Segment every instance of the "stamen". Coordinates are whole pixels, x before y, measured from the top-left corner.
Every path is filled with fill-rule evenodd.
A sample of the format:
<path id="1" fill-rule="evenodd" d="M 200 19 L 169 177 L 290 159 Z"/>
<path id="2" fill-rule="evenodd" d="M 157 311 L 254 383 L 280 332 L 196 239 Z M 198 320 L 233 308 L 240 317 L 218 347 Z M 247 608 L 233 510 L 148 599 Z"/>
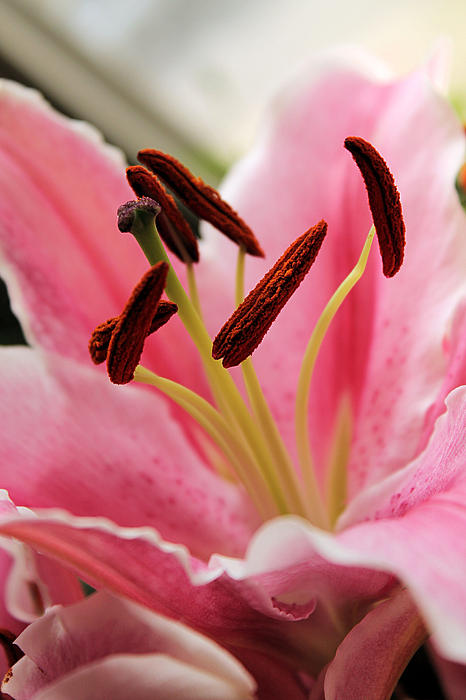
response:
<path id="1" fill-rule="evenodd" d="M 148 197 L 144 197 L 138 200 L 132 200 L 125 203 L 120 206 L 117 211 L 118 221 L 118 227 L 121 232 L 131 232 L 133 227 L 136 212 L 144 212 L 153 216 L 156 217 L 161 213 L 161 207 L 157 201 Z"/>
<path id="2" fill-rule="evenodd" d="M 394 276 L 402 266 L 405 242 L 405 228 L 401 206 L 400 197 L 392 175 L 384 159 L 370 143 L 359 137 L 347 137 L 344 143 L 345 147 L 352 155 L 363 177 L 368 194 L 369 202 L 376 231 L 383 263 L 383 272 L 385 276 L 390 277 Z"/>
<path id="3" fill-rule="evenodd" d="M 197 240 L 190 227 L 181 214 L 172 196 L 165 191 L 157 177 L 151 174 L 143 166 L 130 166 L 126 172 L 128 182 L 137 196 L 141 198 L 149 197 L 160 204 L 161 210 L 157 218 L 157 228 L 161 237 L 169 249 L 182 261 L 186 263 L 199 261 L 199 252 Z"/>
<path id="4" fill-rule="evenodd" d="M 323 504 L 311 453 L 308 425 L 308 411 L 310 384 L 316 360 L 325 335 L 333 318 L 343 302 L 364 273 L 375 232 L 374 226 L 372 226 L 366 239 L 362 252 L 356 265 L 350 273 L 339 286 L 325 307 L 315 326 L 305 352 L 298 381 L 295 406 L 295 426 L 297 450 L 306 491 L 306 495 L 311 505 L 312 511 L 317 517 L 313 518 L 314 523 L 328 527 L 328 517 Z"/>
<path id="5" fill-rule="evenodd" d="M 107 358 L 107 370 L 111 381 L 116 384 L 125 384 L 132 380 L 142 352 L 144 343 L 150 328 L 164 288 L 168 271 L 168 265 L 164 262 L 159 262 L 147 271 L 135 288 L 124 310 L 120 315 L 109 344 Z"/>
<path id="6" fill-rule="evenodd" d="M 118 322 L 119 318 L 118 316 L 109 319 L 96 327 L 91 336 L 89 343 L 89 350 L 92 361 L 96 364 L 102 364 L 107 358 L 107 354 L 112 334 Z M 164 300 L 160 300 L 150 327 L 148 333 L 149 336 L 168 322 L 178 309 L 177 305 L 172 302 Z"/>
<path id="7" fill-rule="evenodd" d="M 254 256 L 264 257 L 264 254 L 253 232 L 228 203 L 222 200 L 218 192 L 199 178 L 195 177 L 184 165 L 171 156 L 152 149 L 143 149 L 138 154 L 138 158 L 144 165 L 161 178 L 164 183 L 199 217 L 209 222 L 237 244 L 242 245 L 248 253 Z"/>
<path id="8" fill-rule="evenodd" d="M 295 241 L 249 294 L 221 329 L 213 343 L 212 354 L 214 359 L 223 358 L 223 366 L 227 368 L 241 363 L 257 348 L 276 317 L 305 277 L 316 257 L 327 231 L 327 224 L 323 220 L 307 231 Z"/>

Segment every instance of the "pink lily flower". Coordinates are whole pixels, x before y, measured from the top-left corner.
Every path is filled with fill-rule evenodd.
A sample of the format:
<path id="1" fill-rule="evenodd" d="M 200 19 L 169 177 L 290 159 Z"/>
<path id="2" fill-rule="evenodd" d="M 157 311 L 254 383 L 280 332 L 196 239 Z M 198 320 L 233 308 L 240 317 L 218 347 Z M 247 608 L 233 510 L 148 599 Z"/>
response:
<path id="1" fill-rule="evenodd" d="M 123 176 L 122 158 L 91 131 L 56 114 L 33 93 L 4 82 L 0 90 L 0 230 L 4 270 L 14 307 L 31 347 L 1 349 L 3 485 L 12 500 L 4 499 L 0 532 L 39 551 L 45 562 L 40 580 L 45 589 L 56 560 L 62 564 L 57 593 L 49 595 L 51 602 L 66 602 L 70 570 L 96 588 L 105 588 L 190 625 L 234 653 L 257 680 L 258 697 L 337 700 L 345 691 L 345 700 L 388 698 L 405 664 L 429 633 L 446 677 L 466 664 L 466 469 L 465 450 L 466 240 L 466 219 L 453 184 L 464 158 L 465 138 L 460 125 L 423 70 L 391 83 L 343 62 L 325 62 L 282 99 L 256 147 L 231 173 L 222 194 L 251 226 L 268 258 L 247 258 L 246 285 L 250 289 L 295 238 L 323 217 L 329 231 L 312 269 L 254 354 L 254 365 L 287 453 L 281 464 L 286 471 L 262 479 L 246 469 L 243 483 L 217 471 L 219 453 L 188 416 L 157 392 L 139 384 L 115 388 L 101 370 L 90 365 L 86 343 L 93 328 L 121 312 L 134 285 L 148 267 L 132 237 L 115 233 L 115 209 L 132 196 Z M 310 336 L 330 298 L 358 261 L 371 220 L 361 176 L 341 144 L 352 134 L 368 139 L 387 160 L 401 195 L 408 239 L 404 264 L 393 279 L 384 278 L 376 250 L 371 253 L 361 279 L 349 293 L 325 335 L 312 377 L 309 397 L 296 412 L 306 432 L 295 442 L 295 402 L 302 360 Z M 235 250 L 231 241 L 206 228 L 195 273 L 203 315 L 212 338 L 234 309 Z M 177 315 L 145 345 L 142 365 L 212 400 L 198 353 Z M 257 444 L 266 451 L 276 435 L 257 430 Z M 302 483 L 286 467 L 299 462 L 309 468 Z M 150 372 L 137 369 L 136 379 L 161 384 Z M 309 467 L 307 436 L 310 440 L 314 468 Z M 174 263 L 184 281 L 184 266 Z"/>

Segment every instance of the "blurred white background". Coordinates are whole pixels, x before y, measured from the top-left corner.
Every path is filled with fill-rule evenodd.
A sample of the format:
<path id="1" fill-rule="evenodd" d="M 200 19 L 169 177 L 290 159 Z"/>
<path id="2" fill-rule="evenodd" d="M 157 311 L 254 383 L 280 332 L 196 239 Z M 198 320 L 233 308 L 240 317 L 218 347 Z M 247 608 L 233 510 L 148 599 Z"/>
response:
<path id="1" fill-rule="evenodd" d="M 344 43 L 360 44 L 384 60 L 397 72 L 405 72 L 423 60 L 439 36 L 450 36 L 453 48 L 452 94 L 459 100 L 466 91 L 466 0 L 350 0 L 140 0 L 0 0 L 0 55 L 72 113 L 96 123 L 111 140 L 121 145 L 132 158 L 139 147 L 150 145 L 171 151 L 213 179 L 244 150 L 252 139 L 265 103 L 283 81 L 306 63 L 317 49 Z"/>

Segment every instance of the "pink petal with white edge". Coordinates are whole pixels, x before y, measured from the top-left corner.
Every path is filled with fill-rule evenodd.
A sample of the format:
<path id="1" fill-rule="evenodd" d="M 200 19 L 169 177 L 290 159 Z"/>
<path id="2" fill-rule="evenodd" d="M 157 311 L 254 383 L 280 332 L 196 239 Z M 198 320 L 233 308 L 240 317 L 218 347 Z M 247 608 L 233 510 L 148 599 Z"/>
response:
<path id="1" fill-rule="evenodd" d="M 122 389 L 112 385 L 91 367 L 23 347 L 1 349 L 2 401 L 0 407 L 0 418 L 4 428 L 0 451 L 3 468 L 2 483 L 16 504 L 33 508 L 61 507 L 81 516 L 105 516 L 124 526 L 156 525 L 164 538 L 185 544 L 196 557 L 208 558 L 213 551 L 237 556 L 245 551 L 249 538 L 259 522 L 258 517 L 242 490 L 211 471 L 193 448 L 172 416 L 170 406 L 157 392 L 133 386 Z"/>
<path id="2" fill-rule="evenodd" d="M 113 305 L 123 303 L 129 291 L 125 286 L 124 272 L 135 281 L 143 269 L 143 264 L 129 238 L 121 240 L 126 257 L 123 269 L 119 266 L 124 260 L 110 260 L 111 235 L 119 248 L 116 227 L 116 208 L 131 196 L 124 177 L 124 159 L 117 149 L 104 145 L 98 133 L 90 126 L 67 119 L 55 111 L 34 91 L 4 80 L 0 84 L 0 150 L 2 243 L 6 259 L 16 275 L 16 281 L 21 287 L 22 305 L 16 302 L 16 288 L 13 293 L 14 309 L 30 333 L 28 338 L 56 350 L 84 358 L 89 330 L 106 316 Z"/>
<path id="3" fill-rule="evenodd" d="M 47 557 L 42 555 L 18 541 L 2 538 L 0 542 L 0 561 L 2 565 L 0 580 L 3 590 L 1 601 L 4 608 L 0 625 L 13 632 L 23 626 L 19 622 L 31 622 L 43 613 L 46 608 L 58 603 L 69 604 L 81 600 L 83 596 L 81 586 L 75 575 Z M 3 488 L 0 492 L 0 516 L 16 515 L 18 511 Z"/>
<path id="4" fill-rule="evenodd" d="M 314 612 L 315 596 L 338 602 L 342 614 L 351 612 L 351 619 L 367 610 L 367 605 L 385 595 L 393 586 L 392 576 L 355 567 L 348 571 L 327 562 L 313 552 L 307 538 L 309 527 L 304 521 L 294 518 L 277 519 L 269 540 L 267 532 L 262 538 L 263 554 L 257 555 L 258 536 L 245 564 L 239 560 L 214 558 L 208 566 L 190 558 L 185 548 L 162 540 L 156 531 L 149 528 L 121 528 L 101 518 L 77 518 L 60 511 L 38 511 L 36 515 L 20 514 L 0 522 L 0 533 L 19 539 L 56 558 L 79 573 L 82 578 L 97 587 L 105 587 L 176 619 L 180 619 L 232 649 L 254 646 L 292 668 L 306 668 L 311 672 L 318 671 L 321 663 L 331 656 L 342 637 L 323 614 L 326 608 L 321 606 Z M 277 576 L 270 576 L 277 568 L 277 560 L 285 567 Z M 288 567 L 292 547 L 295 556 L 292 569 Z M 326 625 L 330 628 L 328 637 L 321 634 Z M 296 524 L 302 528 L 302 534 L 292 527 Z M 287 539 L 282 536 L 285 530 L 291 535 Z"/>
<path id="5" fill-rule="evenodd" d="M 82 588 L 77 577 L 55 561 L 36 552 L 29 547 L 18 542 L 3 540 L 0 545 L 8 550 L 13 559 L 13 563 L 5 575 L 5 581 L 4 602 L 9 612 L 18 620 L 25 622 L 31 622 L 43 614 L 46 609 L 55 604 L 67 604 L 77 602 L 83 598 Z"/>
<path id="6" fill-rule="evenodd" d="M 180 697 L 183 689 L 187 693 L 188 683 L 192 683 L 193 697 L 232 698 L 251 698 L 255 684 L 238 662 L 216 644 L 181 624 L 155 614 L 130 602 L 115 598 L 106 593 L 97 593 L 76 605 L 65 608 L 57 607 L 25 630 L 16 642 L 27 655 L 14 666 L 12 675 L 2 688 L 19 700 L 26 698 L 84 697 L 89 698 L 110 697 L 127 697 L 129 687 L 136 698 Z"/>
<path id="7" fill-rule="evenodd" d="M 248 688 L 239 688 L 215 674 L 200 670 L 161 654 L 147 654 L 134 657 L 130 655 L 116 655 L 91 664 L 70 674 L 35 695 L 33 700 L 100 700 L 107 697 L 113 700 L 127 700 L 129 694 L 139 700 L 184 700 L 188 697 L 192 700 L 252 700 L 254 693 Z"/>
<path id="8" fill-rule="evenodd" d="M 449 394 L 446 403 L 447 410 L 437 421 L 431 438 L 425 450 L 410 464 L 377 484 L 370 486 L 355 497 L 339 519 L 338 526 L 340 530 L 358 522 L 374 519 L 401 517 L 412 508 L 439 494 L 446 494 L 466 484 L 465 466 L 466 462 L 466 387 L 460 387 Z"/>
<path id="9" fill-rule="evenodd" d="M 0 86 L 0 244 L 2 255 L 2 275 L 7 281 L 13 308 L 24 328 L 29 342 L 89 363 L 87 345 L 91 333 L 97 325 L 120 312 L 147 265 L 143 255 L 132 236 L 117 231 L 117 206 L 135 197 L 126 182 L 124 159 L 118 150 L 104 143 L 96 130 L 89 125 L 71 120 L 59 114 L 34 91 L 2 79 Z M 148 343 L 147 359 L 160 373 L 179 378 L 181 367 L 201 393 L 206 391 L 195 352 L 186 352 L 177 356 L 169 349 L 187 338 L 176 318 L 163 330 L 163 342 L 160 334 Z"/>
<path id="10" fill-rule="evenodd" d="M 57 512 L 45 512 L 36 517 L 0 523 L 0 532 L 23 540 L 50 554 L 80 573 L 82 578 L 97 587 L 104 587 L 148 606 L 175 619 L 179 619 L 219 642 L 235 654 L 258 681 L 260 699 L 280 700 L 280 690 L 285 688 L 291 700 L 304 700 L 306 695 L 297 673 L 305 668 L 309 674 L 317 673 L 323 662 L 332 656 L 341 637 L 332 624 L 322 625 L 322 614 L 315 618 L 317 611 L 306 620 L 300 617 L 301 604 L 283 606 L 272 600 L 273 589 L 262 586 L 260 581 L 231 579 L 219 566 L 206 567 L 190 559 L 185 548 L 161 541 L 150 528 L 122 529 L 100 519 L 81 519 Z M 353 615 L 387 589 L 379 585 L 376 591 L 369 571 L 355 571 L 343 585 L 344 575 L 339 576 L 340 593 L 345 586 Z M 268 664 L 274 664 L 276 681 L 264 672 Z M 365 580 L 367 597 L 361 600 L 358 596 Z M 338 568 L 331 566 L 326 568 L 329 580 Z M 359 591 L 352 586 L 355 576 L 359 582 Z M 250 648 L 261 653 L 246 652 Z M 330 634 L 322 634 L 329 627 Z"/>
<path id="11" fill-rule="evenodd" d="M 466 295 L 464 272 L 466 265 L 466 221 L 453 184 L 464 157 L 465 136 L 450 106 L 439 97 L 423 70 L 395 82 L 383 83 L 342 63 L 321 62 L 299 85 L 276 101 L 276 112 L 252 152 L 234 169 L 222 192 L 251 226 L 266 250 L 267 261 L 248 260 L 248 288 L 291 241 L 322 217 L 329 223 L 329 232 L 311 272 L 282 313 L 255 354 L 254 361 L 288 445 L 293 445 L 293 403 L 298 372 L 305 345 L 315 322 L 333 292 L 357 260 L 371 222 L 365 189 L 359 173 L 343 147 L 344 137 L 357 134 L 372 142 L 387 160 L 400 190 L 407 231 L 406 261 L 394 280 L 384 279 L 375 245 L 365 274 L 339 312 L 322 347 L 311 389 L 310 430 L 318 467 L 324 470 L 341 398 L 349 392 L 354 414 L 354 435 L 349 487 L 352 493 L 405 465 L 417 453 L 427 411 L 437 401 L 450 361 L 445 350 L 457 308 Z M 208 289 L 232 275 L 228 244 L 206 231 L 208 254 L 218 260 L 215 281 L 201 261 L 200 279 L 207 316 L 218 329 L 221 324 L 218 297 L 213 298 Z"/>
<path id="12" fill-rule="evenodd" d="M 466 606 L 463 582 L 466 576 L 466 550 L 463 534 L 466 524 L 466 489 L 444 496 L 435 496 L 430 501 L 412 509 L 402 518 L 387 519 L 355 525 L 337 536 L 331 536 L 313 529 L 296 519 L 264 527 L 257 537 L 255 546 L 264 548 L 270 569 L 279 556 L 272 543 L 281 533 L 281 546 L 287 528 L 289 545 L 301 541 L 301 565 L 296 561 L 296 569 L 301 568 L 300 577 L 296 576 L 296 583 L 307 580 L 312 581 L 313 572 L 312 567 L 316 550 L 323 559 L 344 566 L 350 576 L 353 567 L 365 567 L 394 574 L 405 584 L 422 613 L 436 647 L 445 657 L 461 663 L 466 663 Z M 307 539 L 307 553 L 304 547 Z"/>
<path id="13" fill-rule="evenodd" d="M 364 619 L 354 627 L 340 645 L 333 660 L 326 671 L 324 684 L 325 700 L 360 700 L 365 697 L 374 700 L 385 700 L 390 697 L 402 672 L 417 649 L 426 638 L 426 630 L 407 592 L 403 591 L 392 598 L 382 603 L 366 615 Z"/>

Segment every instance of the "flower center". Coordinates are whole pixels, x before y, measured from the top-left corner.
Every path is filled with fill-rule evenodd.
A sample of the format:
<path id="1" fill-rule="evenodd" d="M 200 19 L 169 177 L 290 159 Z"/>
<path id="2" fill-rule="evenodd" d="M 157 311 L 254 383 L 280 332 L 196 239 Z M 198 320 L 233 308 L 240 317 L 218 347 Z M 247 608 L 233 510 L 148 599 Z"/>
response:
<path id="1" fill-rule="evenodd" d="M 317 481 L 308 432 L 309 389 L 316 360 L 328 327 L 342 303 L 364 272 L 375 232 L 378 237 L 385 276 L 393 276 L 401 266 L 404 247 L 404 228 L 399 197 L 392 177 L 383 159 L 369 143 L 358 137 L 349 137 L 344 145 L 352 154 L 365 181 L 374 222 L 355 266 L 330 299 L 314 327 L 304 355 L 296 391 L 295 416 L 296 443 L 299 465 L 293 464 L 263 393 L 250 356 L 260 343 L 273 322 L 311 268 L 327 233 L 327 225 L 323 220 L 304 233 L 291 245 L 250 293 L 243 299 L 245 254 L 263 256 L 262 250 L 252 231 L 217 192 L 197 178 L 170 156 L 146 148 L 138 157 L 153 173 L 140 166 L 128 168 L 128 179 L 139 199 L 119 208 L 119 228 L 132 232 L 152 267 L 139 282 L 120 316 L 110 319 L 96 328 L 88 346 L 95 363 L 106 361 L 110 379 L 115 383 L 126 383 L 132 379 L 155 386 L 187 412 L 203 429 L 215 446 L 217 458 L 210 460 L 220 473 L 242 484 L 264 520 L 287 513 L 300 515 L 319 527 L 331 529 L 345 505 L 346 489 L 346 468 L 351 439 L 351 411 L 348 397 L 342 399 L 335 422 L 334 447 L 328 465 L 325 497 Z M 212 342 L 203 321 L 194 268 L 199 256 L 197 242 L 159 177 L 195 214 L 211 223 L 239 245 L 236 281 L 236 309 Z M 167 321 L 176 310 L 197 348 L 214 400 L 210 402 L 184 386 L 156 374 L 139 364 L 145 338 Z M 185 291 L 169 261 L 162 240 L 187 266 L 189 294 Z M 240 364 L 248 401 L 244 398 L 227 369 Z M 164 288 L 171 302 L 160 300 Z"/>

